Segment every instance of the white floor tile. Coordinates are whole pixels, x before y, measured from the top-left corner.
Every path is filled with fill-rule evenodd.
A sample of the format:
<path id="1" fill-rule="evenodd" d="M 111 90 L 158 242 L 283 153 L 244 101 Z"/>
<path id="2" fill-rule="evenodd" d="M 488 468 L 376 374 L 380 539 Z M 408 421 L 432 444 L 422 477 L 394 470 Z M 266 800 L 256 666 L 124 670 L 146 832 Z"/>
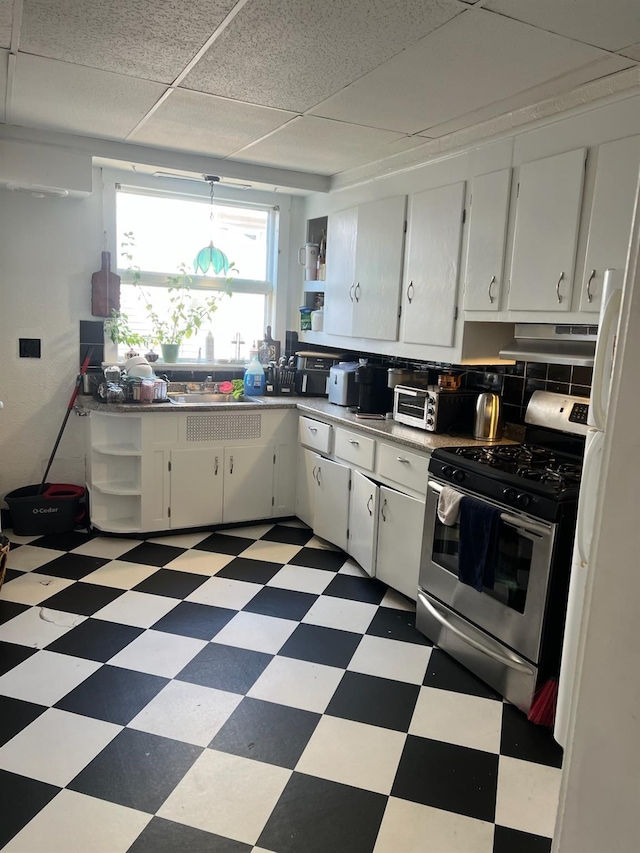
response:
<path id="1" fill-rule="evenodd" d="M 327 596 L 324 596 L 316 600 L 301 622 L 337 629 L 363 633 L 367 630 L 377 610 L 376 606 L 372 604 Z"/>
<path id="2" fill-rule="evenodd" d="M 128 727 L 201 746 L 206 747 L 242 700 L 243 696 L 180 681 L 171 681 L 128 725 Z"/>
<path id="3" fill-rule="evenodd" d="M 43 650 L 33 655 L 0 677 L 0 695 L 8 696 L 46 706 L 53 705 L 101 667 L 101 663 Z"/>
<path id="4" fill-rule="evenodd" d="M 501 756 L 499 762 L 496 810 L 496 823 L 522 831 L 547 837 L 552 837 L 555 825 L 561 776 L 561 769 L 509 757 Z"/>
<path id="5" fill-rule="evenodd" d="M 118 560 L 113 560 L 83 578 L 84 582 L 122 589 L 131 589 L 153 574 L 159 571 L 158 567 L 139 564 Z"/>
<path id="6" fill-rule="evenodd" d="M 316 536 L 314 536 L 306 543 L 305 547 L 317 548 L 325 550 L 340 550 L 338 547 L 328 541 Z"/>
<path id="7" fill-rule="evenodd" d="M 39 567 L 65 554 L 67 552 L 52 549 L 36 547 L 28 544 L 10 552 L 7 559 L 7 567 L 24 571 L 30 571 Z"/>
<path id="8" fill-rule="evenodd" d="M 3 585 L 0 594 L 0 599 L 30 605 L 36 605 L 73 584 L 73 580 L 29 572 L 25 573 Z"/>
<path id="9" fill-rule="evenodd" d="M 299 624 L 295 621 L 246 612 L 240 612 L 229 621 L 215 636 L 215 642 L 226 645 L 275 654 L 279 651 Z"/>
<path id="10" fill-rule="evenodd" d="M 343 670 L 332 667 L 284 657 L 276 657 L 269 664 L 248 693 L 250 697 L 320 713 L 324 712 L 343 675 Z"/>
<path id="11" fill-rule="evenodd" d="M 4 849 L 5 853 L 82 853 L 125 853 L 151 819 L 151 815 L 119 805 L 68 790 L 63 790 L 32 819 L 9 843 Z"/>
<path id="12" fill-rule="evenodd" d="M 205 531 L 203 532 L 198 532 L 181 534 L 169 535 L 148 539 L 149 542 L 182 548 L 193 548 L 209 536 L 211 535 L 211 531 Z"/>
<path id="13" fill-rule="evenodd" d="M 258 540 L 241 553 L 243 558 L 253 559 L 273 562 L 282 564 L 286 563 L 294 557 L 301 550 L 301 546 L 262 540 Z"/>
<path id="14" fill-rule="evenodd" d="M 414 612 L 416 609 L 416 604 L 406 598 L 398 592 L 389 588 L 381 602 L 381 606 L 385 607 Z"/>
<path id="15" fill-rule="evenodd" d="M 391 797 L 387 804 L 375 847 L 373 853 L 424 853 L 428 850 L 434 853 L 492 853 L 494 828 L 492 824 L 462 815 Z"/>
<path id="16" fill-rule="evenodd" d="M 205 551 L 189 550 L 168 563 L 164 568 L 202 575 L 213 576 L 235 558 L 231 555 L 222 554 Z"/>
<path id="17" fill-rule="evenodd" d="M 241 609 L 262 589 L 259 585 L 247 582 L 224 578 L 212 577 L 207 580 L 184 600 L 188 601 L 232 609 Z"/>
<path id="18" fill-rule="evenodd" d="M 422 687 L 418 699 L 410 727 L 410 734 L 498 754 L 499 752 L 502 721 L 502 703 L 494 700 L 456 692 L 427 687 Z"/>
<path id="19" fill-rule="evenodd" d="M 172 598 L 138 592 L 129 590 L 94 614 L 93 618 L 143 628 L 149 628 L 179 604 L 179 600 Z"/>
<path id="20" fill-rule="evenodd" d="M 328 716 L 322 716 L 295 769 L 300 772 L 387 795 L 391 790 L 406 738 L 404 733 Z"/>
<path id="21" fill-rule="evenodd" d="M 212 750 L 205 750 L 157 813 L 159 816 L 249 844 L 256 842 L 291 775 L 291 771 L 262 762 L 255 762 L 248 759 Z"/>
<path id="22" fill-rule="evenodd" d="M 431 652 L 430 647 L 383 638 L 364 635 L 355 653 L 348 666 L 349 670 L 390 679 L 417 684 L 422 684 Z"/>
<path id="23" fill-rule="evenodd" d="M 62 787 L 66 785 L 122 730 L 122 726 L 52 708 L 50 708 L 0 748 L 0 768 L 8 771 Z"/>
<path id="24" fill-rule="evenodd" d="M 265 585 L 274 587 L 309 593 L 322 594 L 334 577 L 333 573 L 321 570 L 299 566 L 286 565 Z"/>
<path id="25" fill-rule="evenodd" d="M 110 537 L 95 537 L 95 538 L 73 549 L 71 553 L 113 560 L 118 558 L 135 547 L 141 544 L 141 540 L 112 538 Z"/>
<path id="26" fill-rule="evenodd" d="M 352 559 L 348 559 L 340 569 L 338 574 L 344 574 L 346 575 L 364 578 L 369 577 L 366 571 Z"/>
<path id="27" fill-rule="evenodd" d="M 13 530 L 9 529 L 4 531 L 4 535 L 5 535 L 9 538 L 11 542 L 18 544 L 28 544 L 41 537 L 39 536 L 25 536 L 19 535 L 14 533 Z"/>
<path id="28" fill-rule="evenodd" d="M 215 531 L 218 533 L 237 537 L 257 540 L 267 533 L 275 525 L 268 523 L 270 524 L 263 524 L 232 528 Z"/>
<path id="29" fill-rule="evenodd" d="M 171 678 L 176 675 L 207 645 L 206 641 L 174 635 L 152 630 L 147 630 L 108 661 L 112 665 L 147 673 Z"/>
<path id="30" fill-rule="evenodd" d="M 45 606 L 36 606 L 27 610 L 0 626 L 0 641 L 18 644 L 41 649 L 45 647 L 85 620 L 87 617 L 75 614 L 50 609 Z"/>

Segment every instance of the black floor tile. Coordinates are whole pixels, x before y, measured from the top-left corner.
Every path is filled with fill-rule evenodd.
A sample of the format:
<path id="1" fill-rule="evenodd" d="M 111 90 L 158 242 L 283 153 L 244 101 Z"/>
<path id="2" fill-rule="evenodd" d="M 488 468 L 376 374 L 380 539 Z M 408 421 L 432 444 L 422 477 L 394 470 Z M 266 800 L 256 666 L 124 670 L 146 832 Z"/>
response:
<path id="1" fill-rule="evenodd" d="M 207 576 L 167 569 L 160 569 L 133 588 L 135 591 L 182 599 L 187 597 L 207 580 Z"/>
<path id="2" fill-rule="evenodd" d="M 56 703 L 56 708 L 120 725 L 127 725 L 157 694 L 168 683 L 169 679 L 122 668 L 105 665 Z"/>
<path id="3" fill-rule="evenodd" d="M 282 853 L 372 853 L 387 801 L 383 795 L 318 778 L 294 772 L 258 840 L 258 846 Z"/>
<path id="4" fill-rule="evenodd" d="M 37 649 L 2 641 L 0 644 L 0 676 L 17 666 L 25 660 L 37 653 Z"/>
<path id="5" fill-rule="evenodd" d="M 195 546 L 195 550 L 203 550 L 218 553 L 236 556 L 242 553 L 245 549 L 254 544 L 255 540 L 246 538 L 229 535 L 225 535 L 218 533 L 214 533 Z"/>
<path id="6" fill-rule="evenodd" d="M 326 710 L 329 715 L 403 732 L 407 732 L 410 724 L 420 690 L 419 686 L 353 672 L 346 671 Z"/>
<path id="7" fill-rule="evenodd" d="M 155 813 L 187 772 L 201 753 L 203 748 L 131 729 L 123 729 L 74 779 L 66 788 L 91 796 L 143 811 Z"/>
<path id="8" fill-rule="evenodd" d="M 297 565 L 329 571 L 336 572 L 344 565 L 348 558 L 344 552 L 313 548 L 304 547 L 288 562 L 293 565 Z"/>
<path id="9" fill-rule="evenodd" d="M 8 584 L 12 580 L 24 575 L 25 573 L 21 571 L 14 569 L 8 568 L 5 570 L 5 574 L 3 584 L 4 585 Z"/>
<path id="10" fill-rule="evenodd" d="M 122 555 L 121 559 L 127 562 L 132 562 L 152 566 L 163 567 L 183 553 L 188 549 L 148 542 L 144 542 Z"/>
<path id="11" fill-rule="evenodd" d="M 317 595 L 272 587 L 264 587 L 258 593 L 243 609 L 249 612 L 297 621 L 301 621 L 318 597 Z"/>
<path id="12" fill-rule="evenodd" d="M 30 605 L 26 605 L 10 601 L 0 600 L 0 624 L 3 624 L 28 609 Z M 8 573 L 10 570 L 7 570 L 7 575 Z"/>
<path id="13" fill-rule="evenodd" d="M 0 696 L 0 747 L 25 728 L 45 711 L 46 707 L 10 697 Z"/>
<path id="14" fill-rule="evenodd" d="M 373 636 L 431 646 L 431 642 L 415 628 L 415 613 L 386 607 L 379 607 L 366 633 Z"/>
<path id="15" fill-rule="evenodd" d="M 216 573 L 216 577 L 219 577 L 250 582 L 260 584 L 267 584 L 282 567 L 282 565 L 274 562 L 264 561 L 239 557 L 238 556 L 220 571 Z"/>
<path id="16" fill-rule="evenodd" d="M 307 711 L 251 698 L 246 696 L 211 742 L 210 748 L 248 758 L 291 769 L 295 767 L 322 715 Z"/>
<path id="17" fill-rule="evenodd" d="M 308 528 L 300 528 L 277 524 L 262 537 L 261 540 L 277 542 L 285 544 L 304 546 L 313 536 L 313 531 Z"/>
<path id="18" fill-rule="evenodd" d="M 183 601 L 151 627 L 155 630 L 205 640 L 211 640 L 238 612 L 230 609 Z"/>
<path id="19" fill-rule="evenodd" d="M 371 578 L 364 578 L 347 575 L 336 575 L 325 590 L 323 594 L 335 597 L 379 605 L 387 591 L 387 586 Z"/>
<path id="20" fill-rule="evenodd" d="M 502 702 L 501 697 L 491 688 L 442 650 L 435 648 L 431 654 L 423 682 L 424 686 L 477 696 L 483 698 L 494 699 Z"/>
<path id="21" fill-rule="evenodd" d="M 391 794 L 396 797 L 490 822 L 494 822 L 497 784 L 498 756 L 493 754 L 448 743 L 408 735 L 401 758 Z"/>
<path id="22" fill-rule="evenodd" d="M 99 620 L 88 619 L 47 646 L 47 650 L 92 660 L 103 662 L 107 661 L 124 648 L 143 632 L 143 629 Z"/>
<path id="23" fill-rule="evenodd" d="M 223 645 L 213 642 L 202 649 L 176 677 L 179 680 L 236 693 L 245 694 L 250 689 L 272 659 L 273 655 Z"/>
<path id="24" fill-rule="evenodd" d="M 559 768 L 562 766 L 563 750 L 554 739 L 551 729 L 530 723 L 524 714 L 514 706 L 509 704 L 504 704 L 501 735 L 500 754 Z"/>
<path id="25" fill-rule="evenodd" d="M 362 635 L 336 629 L 306 624 L 300 624 L 279 651 L 278 655 L 346 669 L 362 638 Z"/>
<path id="26" fill-rule="evenodd" d="M 124 594 L 124 590 L 81 582 L 77 582 L 46 599 L 42 604 L 47 607 L 55 610 L 90 616 Z"/>
<path id="27" fill-rule="evenodd" d="M 69 551 L 80 546 L 93 539 L 96 535 L 81 531 L 74 531 L 66 533 L 45 535 L 39 538 L 30 543 L 31 545 L 46 548 L 64 551 Z"/>
<path id="28" fill-rule="evenodd" d="M 2 815 L 0 822 L 0 848 L 6 844 L 60 791 L 58 787 L 2 770 L 0 770 L 0 800 Z"/>
<path id="29" fill-rule="evenodd" d="M 176 853 L 180 851 L 191 853 L 251 853 L 252 846 L 158 817 L 153 818 L 126 853 Z"/>
<path id="30" fill-rule="evenodd" d="M 513 829 L 496 825 L 494 837 L 493 853 L 551 853 L 552 839 L 541 836 L 533 835 Z"/>
<path id="31" fill-rule="evenodd" d="M 110 561 L 106 559 L 82 555 L 78 554 L 68 553 L 45 564 L 34 571 L 36 573 L 43 574 L 75 580 L 79 580 L 85 577 L 92 572 L 102 567 Z"/>

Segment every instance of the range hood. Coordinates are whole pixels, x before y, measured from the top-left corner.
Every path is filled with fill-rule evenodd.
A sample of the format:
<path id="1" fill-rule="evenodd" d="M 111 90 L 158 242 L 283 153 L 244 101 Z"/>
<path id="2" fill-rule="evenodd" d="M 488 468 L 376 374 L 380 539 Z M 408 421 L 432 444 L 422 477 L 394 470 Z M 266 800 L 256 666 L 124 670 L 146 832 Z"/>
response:
<path id="1" fill-rule="evenodd" d="M 597 325 L 582 325 L 528 324 L 515 324 L 515 336 L 512 342 L 499 351 L 502 359 L 583 366 L 593 366 L 598 329 Z"/>

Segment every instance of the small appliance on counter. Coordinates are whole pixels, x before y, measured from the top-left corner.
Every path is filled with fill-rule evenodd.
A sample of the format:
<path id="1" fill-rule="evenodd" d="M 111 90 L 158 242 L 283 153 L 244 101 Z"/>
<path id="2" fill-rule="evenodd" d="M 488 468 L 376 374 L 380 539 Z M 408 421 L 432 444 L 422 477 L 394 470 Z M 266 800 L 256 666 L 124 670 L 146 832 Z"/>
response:
<path id="1" fill-rule="evenodd" d="M 393 410 L 393 390 L 388 387 L 388 369 L 381 366 L 369 364 L 362 359 L 355 372 L 355 380 L 358 391 L 358 410 L 356 415 L 365 417 L 369 415 L 384 416 Z"/>
<path id="2" fill-rule="evenodd" d="M 340 353 L 305 351 L 296 352 L 296 394 L 304 396 L 328 396 L 328 384 L 331 367 L 341 361 L 344 357 Z"/>
<path id="3" fill-rule="evenodd" d="M 477 400 L 473 434 L 475 439 L 491 442 L 501 440 L 503 433 L 503 426 L 501 398 L 498 394 L 490 392 L 484 392 L 479 394 Z"/>
<path id="4" fill-rule="evenodd" d="M 340 362 L 336 365 L 333 365 L 330 369 L 329 384 L 329 402 L 342 406 L 353 406 L 357 405 L 359 397 L 359 390 L 355 380 L 355 373 L 358 367 L 358 362 Z"/>
<path id="5" fill-rule="evenodd" d="M 473 427 L 476 401 L 479 392 L 469 391 L 446 391 L 434 386 L 419 388 L 397 385 L 394 389 L 393 419 L 401 423 L 431 432 L 444 432 L 454 430 L 459 433 L 471 433 Z"/>

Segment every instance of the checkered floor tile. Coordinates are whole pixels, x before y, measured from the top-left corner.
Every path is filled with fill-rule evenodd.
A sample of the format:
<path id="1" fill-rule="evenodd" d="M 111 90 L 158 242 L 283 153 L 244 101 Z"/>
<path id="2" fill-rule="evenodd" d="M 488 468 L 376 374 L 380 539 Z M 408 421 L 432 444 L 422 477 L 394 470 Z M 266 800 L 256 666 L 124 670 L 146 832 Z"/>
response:
<path id="1" fill-rule="evenodd" d="M 168 853 L 182 849 L 198 853 L 544 853 L 550 852 L 560 780 L 561 753 L 548 731 L 529 724 L 524 716 L 416 631 L 413 603 L 363 574 L 346 555 L 318 539 L 299 522 L 135 540 L 79 533 L 16 540 L 9 556 L 7 578 L 0 595 L 0 847 L 12 853 L 87 853 Z"/>

